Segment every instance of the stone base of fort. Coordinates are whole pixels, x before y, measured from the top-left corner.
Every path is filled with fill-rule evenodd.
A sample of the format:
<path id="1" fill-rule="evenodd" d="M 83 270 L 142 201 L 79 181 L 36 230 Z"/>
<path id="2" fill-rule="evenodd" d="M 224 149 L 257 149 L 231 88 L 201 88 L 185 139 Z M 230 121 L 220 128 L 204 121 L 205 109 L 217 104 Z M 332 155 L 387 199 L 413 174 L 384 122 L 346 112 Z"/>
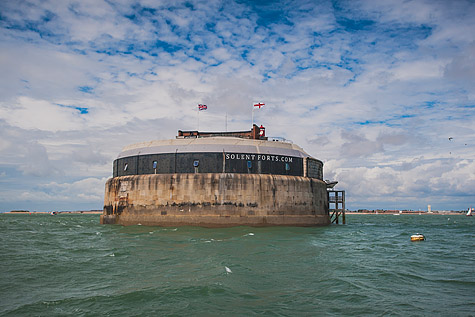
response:
<path id="1" fill-rule="evenodd" d="M 114 177 L 108 180 L 106 184 L 103 215 L 101 215 L 101 224 L 176 226 L 228 227 L 230 226 L 306 226 L 329 225 L 329 220 L 326 184 L 318 179 L 297 176 L 219 173 L 200 174 L 158 174 Z"/>

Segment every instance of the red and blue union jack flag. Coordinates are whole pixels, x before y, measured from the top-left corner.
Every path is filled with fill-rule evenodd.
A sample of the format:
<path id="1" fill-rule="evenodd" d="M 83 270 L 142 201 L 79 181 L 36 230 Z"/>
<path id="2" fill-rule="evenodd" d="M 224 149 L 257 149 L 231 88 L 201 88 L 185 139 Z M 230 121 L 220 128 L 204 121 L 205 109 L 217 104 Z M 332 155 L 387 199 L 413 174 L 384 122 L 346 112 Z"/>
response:
<path id="1" fill-rule="evenodd" d="M 203 110 L 207 110 L 207 105 L 199 104 L 198 105 L 199 111 Z"/>

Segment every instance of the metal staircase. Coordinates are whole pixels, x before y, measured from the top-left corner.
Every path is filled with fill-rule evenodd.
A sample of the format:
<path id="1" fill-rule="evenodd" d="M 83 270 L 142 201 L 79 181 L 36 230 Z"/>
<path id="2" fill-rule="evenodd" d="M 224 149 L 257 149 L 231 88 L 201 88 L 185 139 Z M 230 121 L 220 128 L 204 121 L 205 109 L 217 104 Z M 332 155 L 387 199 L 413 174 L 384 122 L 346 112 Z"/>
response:
<path id="1" fill-rule="evenodd" d="M 335 190 L 331 189 L 327 189 L 328 201 L 328 208 L 330 216 L 331 223 L 339 224 L 339 219 L 341 215 L 342 224 L 346 224 L 345 209 L 345 190 Z"/>

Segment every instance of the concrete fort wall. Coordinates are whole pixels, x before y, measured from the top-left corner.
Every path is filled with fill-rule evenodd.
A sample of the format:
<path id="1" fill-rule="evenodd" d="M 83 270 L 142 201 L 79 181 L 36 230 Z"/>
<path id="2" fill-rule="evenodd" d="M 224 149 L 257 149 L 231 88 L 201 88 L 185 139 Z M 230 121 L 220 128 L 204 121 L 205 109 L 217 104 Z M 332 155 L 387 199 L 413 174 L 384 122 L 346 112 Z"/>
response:
<path id="1" fill-rule="evenodd" d="M 101 223 L 129 225 L 140 224 L 146 225 L 175 226 L 190 225 L 208 227 L 223 227 L 243 225 L 258 226 L 274 226 L 278 225 L 303 226 L 328 225 L 330 221 L 328 211 L 326 184 L 320 179 L 296 176 L 222 173 L 162 174 L 123 176 L 109 179 L 106 183 L 103 215 L 101 217 Z"/>

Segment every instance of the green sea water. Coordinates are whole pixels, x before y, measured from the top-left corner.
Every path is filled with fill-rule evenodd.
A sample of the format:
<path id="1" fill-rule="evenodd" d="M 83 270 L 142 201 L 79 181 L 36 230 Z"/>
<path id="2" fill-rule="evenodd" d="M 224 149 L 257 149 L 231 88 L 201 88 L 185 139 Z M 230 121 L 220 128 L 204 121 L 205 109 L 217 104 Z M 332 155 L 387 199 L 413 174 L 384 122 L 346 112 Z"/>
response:
<path id="1" fill-rule="evenodd" d="M 307 228 L 284 227 L 264 228 L 240 227 L 221 229 L 190 227 L 167 228 L 138 226 L 99 225 L 99 215 L 14 215 L 0 214 L 0 316 L 231 316 L 254 315 L 277 316 L 417 316 L 475 316 L 475 218 L 461 215 L 347 215 L 347 225 Z M 410 242 L 410 235 L 423 232 L 427 240 L 423 242 Z"/>

